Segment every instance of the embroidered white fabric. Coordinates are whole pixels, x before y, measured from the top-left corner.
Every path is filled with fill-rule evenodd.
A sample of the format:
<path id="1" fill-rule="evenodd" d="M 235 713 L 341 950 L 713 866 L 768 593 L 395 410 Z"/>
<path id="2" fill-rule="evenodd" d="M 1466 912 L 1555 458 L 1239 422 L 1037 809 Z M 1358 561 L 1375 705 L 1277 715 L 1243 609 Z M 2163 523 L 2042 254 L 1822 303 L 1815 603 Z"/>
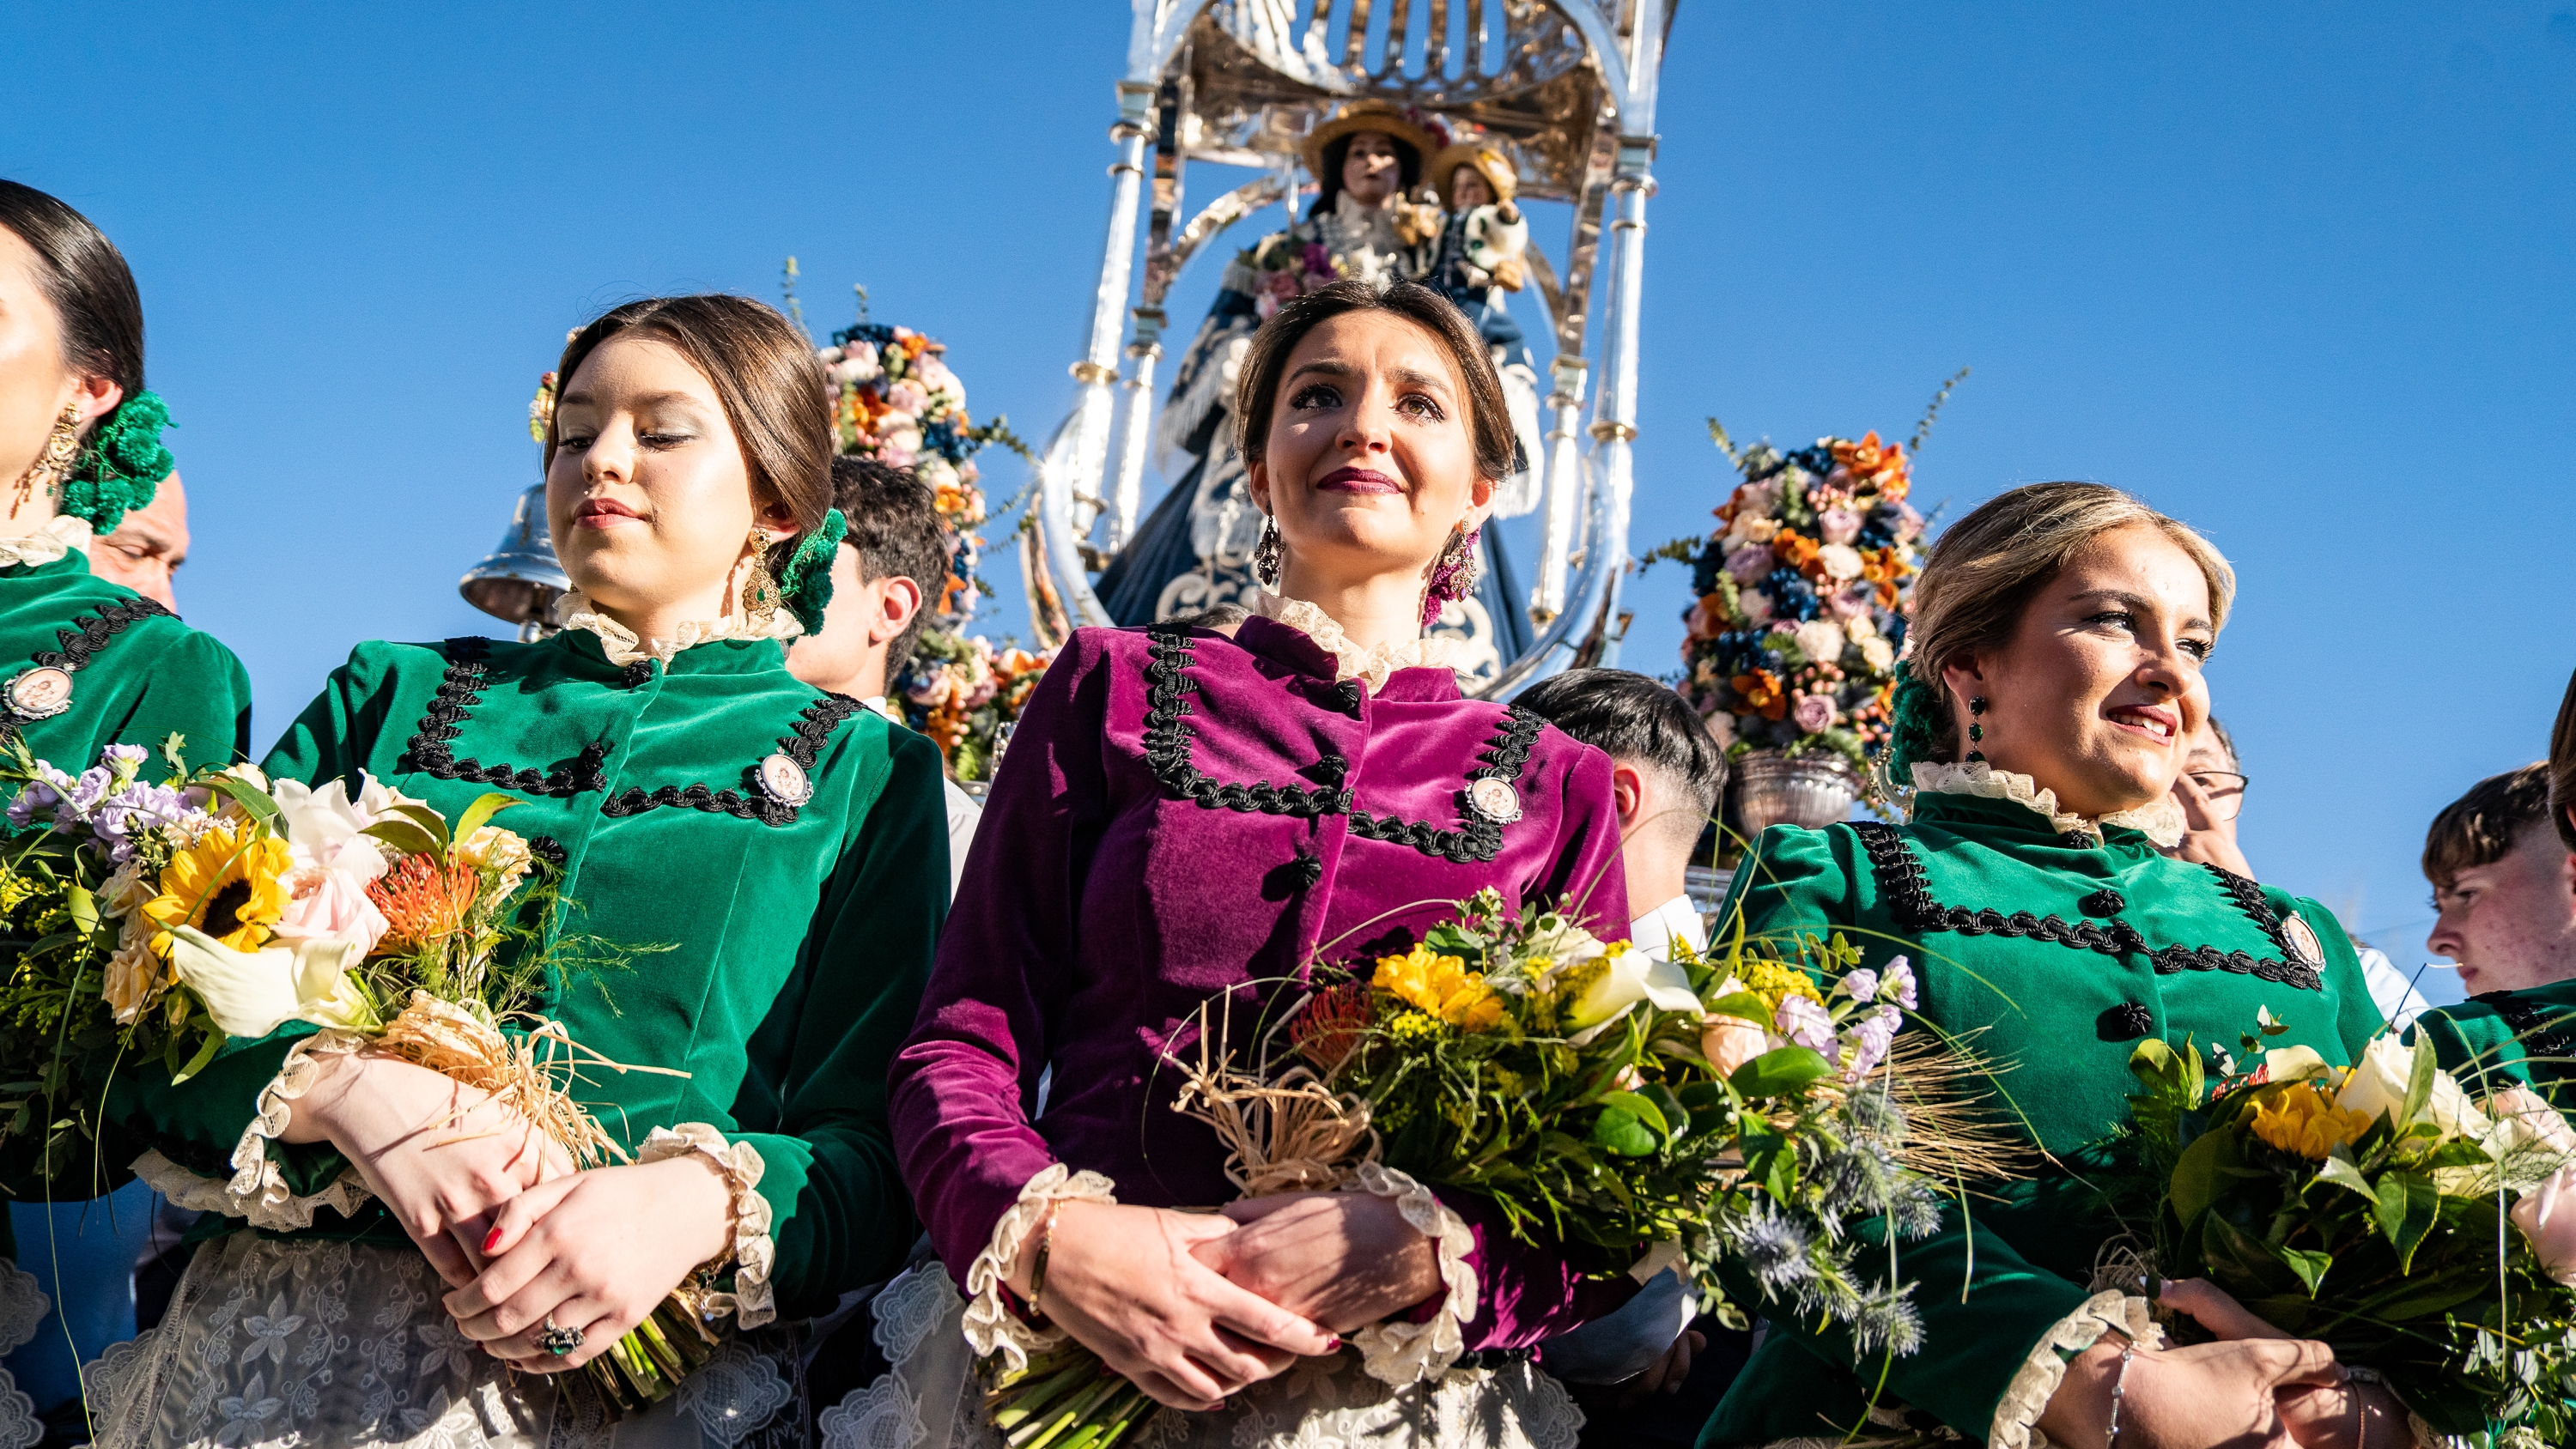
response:
<path id="1" fill-rule="evenodd" d="M 999 1351 L 1013 1370 L 1024 1367 L 1030 1355 L 1062 1345 L 1066 1336 L 1061 1329 L 1035 1327 L 1014 1313 L 1004 1299 L 1005 1279 L 1027 1235 L 1043 1221 L 1052 1202 L 1074 1200 L 1115 1204 L 1114 1183 L 1105 1175 L 1088 1171 L 1074 1174 L 1066 1164 L 1054 1163 L 1025 1183 L 1017 1202 L 996 1222 L 988 1245 L 970 1264 L 966 1282 L 973 1301 L 964 1312 L 962 1334 L 979 1356 Z"/>
<path id="2" fill-rule="evenodd" d="M 2147 1298 L 2111 1290 L 2094 1294 L 2067 1317 L 2052 1325 L 2030 1352 L 1999 1401 L 1987 1440 L 1988 1449 L 2048 1449 L 2049 1441 L 2034 1427 L 2064 1378 L 2068 1354 L 2079 1354 L 2093 1345 L 2106 1332 L 2116 1332 L 2146 1347 L 2161 1347 L 2164 1340 Z"/>
<path id="3" fill-rule="evenodd" d="M 1339 623 L 1316 605 L 1255 586 L 1245 597 L 1252 612 L 1307 634 L 1316 645 L 1334 656 L 1338 663 L 1337 680 L 1361 679 L 1373 693 L 1382 689 L 1394 670 L 1416 667 L 1452 668 L 1462 640 L 1451 634 L 1432 634 L 1388 644 L 1363 646 L 1352 641 Z"/>
<path id="4" fill-rule="evenodd" d="M 1466 1259 L 1476 1246 L 1471 1228 L 1428 1189 L 1403 1172 L 1372 1162 L 1363 1162 L 1355 1173 L 1356 1186 L 1376 1196 L 1393 1199 L 1407 1223 L 1434 1241 L 1440 1274 L 1447 1291 L 1439 1308 L 1428 1322 L 1385 1321 L 1363 1327 L 1350 1336 L 1351 1343 L 1360 1350 L 1367 1375 L 1396 1388 L 1441 1379 L 1464 1352 L 1463 1325 L 1476 1314 L 1479 1287 L 1476 1270 Z"/>
<path id="5" fill-rule="evenodd" d="M 2039 787 L 2029 775 L 1995 770 L 1989 763 L 1916 762 L 1912 768 L 1915 791 L 1929 793 L 1952 793 L 2012 801 L 2049 818 L 2052 828 L 2062 833 L 2081 832 L 2100 838 L 2104 824 L 2138 829 L 2158 845 L 2169 849 L 2181 841 L 2186 826 L 2179 806 L 2166 796 L 2139 810 L 2111 812 L 2096 820 L 2060 811 L 2053 790 Z"/>
<path id="6" fill-rule="evenodd" d="M 1573 1449 L 1584 1417 L 1562 1385 L 1524 1358 L 1493 1368 L 1459 1368 L 1401 1388 L 1378 1382 L 1347 1353 L 1301 1361 L 1286 1373 L 1237 1393 L 1217 1412 L 1202 1415 L 1163 1410 L 1120 1442 L 1148 1449 L 1522 1449 Z M 878 1342 L 894 1365 L 892 1373 L 849 1395 L 817 1419 L 824 1449 L 908 1449 L 917 1445 L 1002 1449 L 1003 1439 L 986 1420 L 965 1322 L 970 1306 L 934 1261 L 898 1277 L 876 1300 Z"/>
<path id="7" fill-rule="evenodd" d="M 732 1239 L 730 1258 L 736 1276 L 733 1293 L 711 1295 L 706 1304 L 714 1312 L 733 1311 L 741 1328 L 758 1327 L 776 1318 L 772 1272 L 775 1256 L 771 1206 L 756 1189 L 766 1165 L 750 1142 L 728 1142 L 717 1128 L 705 1123 L 683 1123 L 674 1128 L 655 1127 L 635 1152 L 638 1164 L 696 1153 L 704 1155 L 722 1174 L 731 1193 Z"/>
<path id="8" fill-rule="evenodd" d="M 592 632 L 601 642 L 604 656 L 611 664 L 628 665 L 650 658 L 667 665 L 678 652 L 703 643 L 732 638 L 768 638 L 788 641 L 803 635 L 803 626 L 788 610 L 781 608 L 762 626 L 738 610 L 713 621 L 683 621 L 673 639 L 642 639 L 620 622 L 596 610 L 582 592 L 574 588 L 563 595 L 554 606 L 558 626 Z"/>
<path id="9" fill-rule="evenodd" d="M 617 1449 L 735 1449 L 787 1405 L 792 1396 L 776 1363 L 736 1342 L 663 1404 L 612 1427 L 601 1422 L 586 1396 L 558 1394 L 551 1377 L 513 1374 L 464 1336 L 438 1303 L 447 1288 L 416 1251 L 356 1243 L 268 1240 L 244 1231 L 201 1246 L 159 1326 L 82 1369 L 99 1449 L 295 1449 L 360 1443 L 391 1449 L 608 1449 L 612 1435 Z"/>
<path id="10" fill-rule="evenodd" d="M 0 1354 L 5 1354 L 31 1342 L 53 1305 L 36 1277 L 5 1258 L 0 1258 Z M 13 1375 L 0 1368 L 0 1449 L 30 1449 L 45 1438 L 46 1429 L 29 1394 L 17 1388 Z"/>
<path id="11" fill-rule="evenodd" d="M 356 1037 L 326 1030 L 298 1040 L 289 1050 L 276 1076 L 261 1090 L 254 1114 L 230 1159 L 234 1172 L 229 1180 L 208 1178 L 189 1171 L 150 1149 L 131 1165 L 137 1175 L 180 1207 L 244 1219 L 254 1228 L 291 1232 L 311 1227 L 316 1209 L 327 1207 L 348 1215 L 372 1197 L 356 1167 L 346 1167 L 335 1180 L 313 1195 L 297 1198 L 285 1184 L 282 1166 L 268 1157 L 266 1144 L 282 1135 L 292 1120 L 290 1103 L 310 1090 L 326 1063 L 320 1059 L 354 1050 Z"/>
<path id="12" fill-rule="evenodd" d="M 94 530 L 85 519 L 59 514 L 32 534 L 0 539 L 0 567 L 51 563 L 76 549 L 86 555 L 90 551 Z"/>

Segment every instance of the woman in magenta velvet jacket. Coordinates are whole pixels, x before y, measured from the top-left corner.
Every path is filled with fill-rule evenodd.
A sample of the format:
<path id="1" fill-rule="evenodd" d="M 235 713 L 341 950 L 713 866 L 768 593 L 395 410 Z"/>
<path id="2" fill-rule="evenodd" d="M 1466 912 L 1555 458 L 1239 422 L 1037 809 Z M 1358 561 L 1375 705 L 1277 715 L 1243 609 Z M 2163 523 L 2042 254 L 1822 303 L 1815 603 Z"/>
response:
<path id="1" fill-rule="evenodd" d="M 900 1398 L 939 1425 L 959 1397 L 926 1364 L 973 1350 L 1018 1355 L 1068 1331 L 1163 1401 L 1201 1416 L 1159 1426 L 1161 1443 L 1418 1438 L 1446 1443 L 1569 1444 L 1580 1416 L 1518 1349 L 1614 1307 L 1624 1288 L 1582 1281 L 1560 1252 L 1511 1241 L 1495 1215 L 1389 1175 L 1369 1190 L 1233 1201 L 1216 1136 L 1171 1110 L 1202 1002 L 1229 992 L 1241 1041 L 1264 1004 L 1313 964 L 1402 950 L 1453 901 L 1490 886 L 1524 903 L 1569 903 L 1607 939 L 1627 934 L 1608 758 L 1517 709 L 1461 698 L 1443 639 L 1422 632 L 1447 597 L 1511 451 L 1509 423 L 1487 353 L 1451 304 L 1419 286 L 1340 283 L 1288 303 L 1252 341 L 1237 396 L 1251 491 L 1267 518 L 1252 606 L 1135 630 L 1081 629 L 1038 686 L 992 793 L 914 1033 L 893 1067 L 891 1114 L 904 1169 L 938 1252 L 968 1296 L 961 1306 L 945 1283 L 900 1282 L 886 1294 Z"/>

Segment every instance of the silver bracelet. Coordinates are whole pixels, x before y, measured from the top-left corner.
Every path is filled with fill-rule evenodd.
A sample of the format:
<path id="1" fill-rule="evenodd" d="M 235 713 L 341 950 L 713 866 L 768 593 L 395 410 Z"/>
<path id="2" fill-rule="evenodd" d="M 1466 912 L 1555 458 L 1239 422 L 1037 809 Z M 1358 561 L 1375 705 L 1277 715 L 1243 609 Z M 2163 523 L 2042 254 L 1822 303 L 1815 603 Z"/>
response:
<path id="1" fill-rule="evenodd" d="M 2124 1346 L 2112 1393 L 2108 1424 L 2107 1449 L 2116 1449 L 2120 1427 L 2120 1414 L 2125 1388 L 2125 1377 L 2135 1351 L 2135 1341 L 2130 1339 Z"/>

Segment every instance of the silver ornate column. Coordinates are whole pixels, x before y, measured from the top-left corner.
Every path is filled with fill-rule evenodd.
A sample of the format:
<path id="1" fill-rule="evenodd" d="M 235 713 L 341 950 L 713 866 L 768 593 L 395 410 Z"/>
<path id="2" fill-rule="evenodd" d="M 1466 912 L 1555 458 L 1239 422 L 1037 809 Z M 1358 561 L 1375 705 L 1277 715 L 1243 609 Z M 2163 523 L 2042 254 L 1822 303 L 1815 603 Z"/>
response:
<path id="1" fill-rule="evenodd" d="M 1610 223 L 1611 255 L 1603 371 L 1594 425 L 1596 486 L 1608 495 L 1618 526 L 1604 537 L 1625 540 L 1629 504 L 1633 491 L 1633 441 L 1636 437 L 1645 206 L 1654 186 L 1650 170 L 1655 144 L 1654 136 L 1622 135 L 1613 192 L 1615 219 Z M 1616 613 L 1628 560 L 1621 558 L 1607 583 L 1600 619 L 1603 630 L 1597 664 L 1615 666 L 1624 625 Z"/>
<path id="2" fill-rule="evenodd" d="M 1580 544 L 1579 532 L 1583 494 L 1580 415 L 1588 370 L 1584 358 L 1560 354 L 1551 367 L 1556 388 L 1547 402 L 1553 416 L 1543 467 L 1545 482 L 1542 542 L 1537 577 L 1529 604 L 1532 621 L 1543 626 L 1553 620 L 1565 608 L 1569 559 Z"/>

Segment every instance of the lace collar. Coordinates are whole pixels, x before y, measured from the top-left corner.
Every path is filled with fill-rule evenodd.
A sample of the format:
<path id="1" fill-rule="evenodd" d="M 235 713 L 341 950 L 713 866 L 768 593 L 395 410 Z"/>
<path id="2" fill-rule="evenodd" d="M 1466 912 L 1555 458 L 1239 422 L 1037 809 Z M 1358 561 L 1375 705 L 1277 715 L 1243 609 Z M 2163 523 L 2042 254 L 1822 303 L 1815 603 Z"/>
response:
<path id="1" fill-rule="evenodd" d="M 1373 694 L 1383 691 L 1389 676 L 1396 670 L 1419 667 L 1452 668 L 1459 642 L 1454 636 L 1433 634 L 1390 644 L 1363 647 L 1351 640 L 1337 621 L 1313 604 L 1257 587 L 1249 593 L 1249 609 L 1255 614 L 1301 632 L 1337 661 L 1337 680 L 1362 679 Z"/>
<path id="2" fill-rule="evenodd" d="M 51 563 L 76 550 L 87 556 L 93 537 L 93 527 L 83 518 L 59 514 L 35 532 L 22 536 L 0 539 L 0 567 Z"/>
<path id="3" fill-rule="evenodd" d="M 1960 794 L 2014 802 L 2050 819 L 2051 827 L 2062 834 L 2080 832 L 2101 838 L 2104 826 L 2121 826 L 2142 832 L 2159 847 L 2171 849 L 2181 841 L 2186 826 L 2180 807 L 2167 796 L 2142 809 L 2112 812 L 2096 820 L 2060 811 L 2053 790 L 2038 787 L 2032 776 L 1995 770 L 1989 763 L 1916 762 L 1913 767 L 1914 788 L 1919 792 Z"/>
<path id="4" fill-rule="evenodd" d="M 585 630 L 598 637 L 608 663 L 624 666 L 655 658 L 667 667 L 679 651 L 717 640 L 766 638 L 787 641 L 802 636 L 803 628 L 790 612 L 782 608 L 773 615 L 766 626 L 755 625 L 744 613 L 734 612 L 713 621 L 690 621 L 682 623 L 674 640 L 640 639 L 635 633 L 612 618 L 595 610 L 585 595 L 576 589 L 567 592 L 555 605 L 556 622 L 560 628 Z"/>

